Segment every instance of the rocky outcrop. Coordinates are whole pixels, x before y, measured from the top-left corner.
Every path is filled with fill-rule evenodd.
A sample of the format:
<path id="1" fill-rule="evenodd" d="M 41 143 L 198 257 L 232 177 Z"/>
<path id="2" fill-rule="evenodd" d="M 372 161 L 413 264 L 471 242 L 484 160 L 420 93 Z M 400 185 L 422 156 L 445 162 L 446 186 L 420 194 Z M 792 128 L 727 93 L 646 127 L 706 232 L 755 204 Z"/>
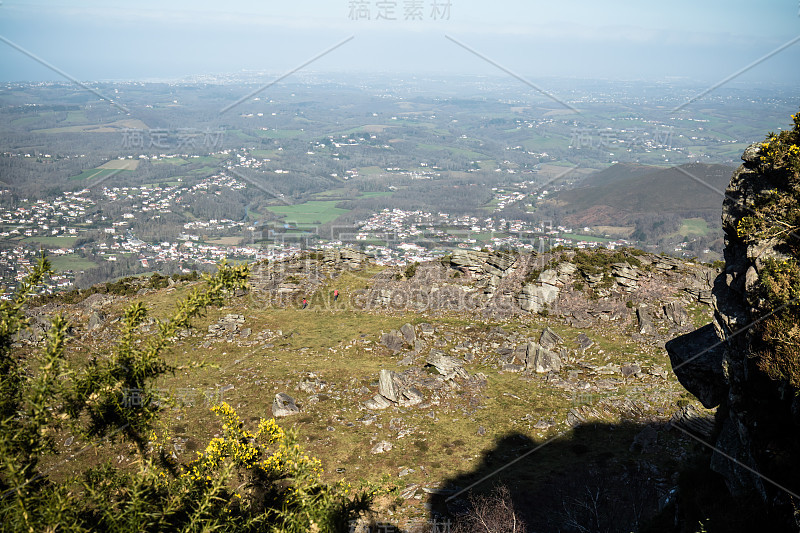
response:
<path id="1" fill-rule="evenodd" d="M 791 492 L 798 494 L 800 443 L 800 392 L 788 382 L 768 377 L 758 364 L 763 346 L 758 324 L 779 311 L 759 297 L 758 288 L 767 257 L 786 258 L 786 250 L 778 240 L 748 236 L 737 230 L 743 218 L 754 214 L 763 201 L 781 187 L 774 174 L 774 169 L 766 169 L 759 163 L 758 146 L 753 144 L 742 156 L 744 163 L 734 172 L 723 203 L 722 224 L 725 236 L 725 269 L 715 280 L 711 296 L 715 315 L 713 323 L 671 341 L 666 345 L 675 373 L 682 384 L 709 408 L 718 406 L 711 468 L 723 476 L 731 493 L 736 496 L 760 498 L 769 511 L 786 517 L 787 529 L 799 530 L 793 511 L 800 502 Z M 665 312 L 672 322 L 683 320 L 682 314 L 666 308 Z"/>
<path id="2" fill-rule="evenodd" d="M 517 298 L 519 307 L 524 310 L 536 313 L 546 310 L 557 301 L 560 291 L 570 280 L 577 268 L 571 263 L 565 262 L 559 264 L 557 268 L 544 270 L 538 277 L 535 283 L 525 284 Z"/>
<path id="3" fill-rule="evenodd" d="M 491 296 L 496 290 L 501 280 L 511 272 L 518 259 L 518 255 L 502 252 L 485 252 L 459 249 L 453 252 L 450 259 L 450 266 L 469 274 L 476 281 L 478 286 L 483 288 L 485 294 Z"/>

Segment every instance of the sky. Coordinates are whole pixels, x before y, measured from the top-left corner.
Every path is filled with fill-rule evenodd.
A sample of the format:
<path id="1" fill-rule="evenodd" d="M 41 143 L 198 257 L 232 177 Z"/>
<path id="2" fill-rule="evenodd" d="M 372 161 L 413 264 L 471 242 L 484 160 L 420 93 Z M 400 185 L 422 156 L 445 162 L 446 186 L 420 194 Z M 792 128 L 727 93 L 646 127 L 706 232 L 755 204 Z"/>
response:
<path id="1" fill-rule="evenodd" d="M 399 75 L 508 75 L 508 71 L 533 81 L 549 77 L 655 81 L 682 79 L 712 84 L 748 68 L 728 83 L 762 83 L 799 84 L 800 76 L 800 0 L 673 0 L 667 3 L 638 0 L 281 0 L 196 0 L 119 2 L 114 0 L 2 0 L 0 7 L 0 81 L 64 80 L 63 74 L 82 80 L 166 80 L 191 76 L 261 72 L 266 75 L 282 75 L 314 59 L 300 70 L 316 73 L 385 73 Z M 765 58 L 783 45 L 784 49 Z"/>

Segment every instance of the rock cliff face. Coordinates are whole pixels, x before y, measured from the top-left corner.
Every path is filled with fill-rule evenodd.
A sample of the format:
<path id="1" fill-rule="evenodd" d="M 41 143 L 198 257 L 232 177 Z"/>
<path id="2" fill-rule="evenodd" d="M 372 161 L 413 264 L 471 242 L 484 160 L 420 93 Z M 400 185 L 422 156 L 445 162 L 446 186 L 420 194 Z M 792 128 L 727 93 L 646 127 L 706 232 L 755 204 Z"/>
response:
<path id="1" fill-rule="evenodd" d="M 759 215 L 766 196 L 775 195 L 777 174 L 765 170 L 760 154 L 761 144 L 749 146 L 742 156 L 744 163 L 734 172 L 723 203 L 722 224 L 726 241 L 724 270 L 715 280 L 712 294 L 714 313 L 714 323 L 668 342 L 666 347 L 678 380 L 708 408 L 718 407 L 711 468 L 723 476 L 732 495 L 736 497 L 758 497 L 771 512 L 785 515 L 787 526 L 798 529 L 794 511 L 800 505 L 798 476 L 800 459 L 800 397 L 790 381 L 768 376 L 758 362 L 764 353 L 763 326 L 773 315 L 778 316 L 787 307 L 766 302 L 760 286 L 770 259 L 788 260 L 786 240 L 772 237 L 753 238 L 742 233 L 742 219 Z"/>

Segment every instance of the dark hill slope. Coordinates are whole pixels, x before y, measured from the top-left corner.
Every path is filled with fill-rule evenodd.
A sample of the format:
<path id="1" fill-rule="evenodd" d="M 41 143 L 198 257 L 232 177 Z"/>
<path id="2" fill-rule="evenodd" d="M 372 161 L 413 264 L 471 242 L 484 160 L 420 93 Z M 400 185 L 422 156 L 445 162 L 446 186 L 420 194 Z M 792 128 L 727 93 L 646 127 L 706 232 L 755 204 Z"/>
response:
<path id="1" fill-rule="evenodd" d="M 586 211 L 593 208 L 603 207 L 603 211 L 616 213 L 618 218 L 630 215 L 649 213 L 669 214 L 684 214 L 692 212 L 718 212 L 724 198 L 723 194 L 734 168 L 724 165 L 689 164 L 636 176 L 635 170 L 631 170 L 633 176 L 625 179 L 616 179 L 612 172 L 600 177 L 600 181 L 590 186 L 564 191 L 558 194 L 556 199 L 564 208 L 567 215 Z M 615 176 L 619 178 L 619 168 Z"/>
<path id="2" fill-rule="evenodd" d="M 617 163 L 603 170 L 590 174 L 582 181 L 581 186 L 598 187 L 611 185 L 618 182 L 632 179 L 659 171 L 661 167 L 631 163 Z"/>

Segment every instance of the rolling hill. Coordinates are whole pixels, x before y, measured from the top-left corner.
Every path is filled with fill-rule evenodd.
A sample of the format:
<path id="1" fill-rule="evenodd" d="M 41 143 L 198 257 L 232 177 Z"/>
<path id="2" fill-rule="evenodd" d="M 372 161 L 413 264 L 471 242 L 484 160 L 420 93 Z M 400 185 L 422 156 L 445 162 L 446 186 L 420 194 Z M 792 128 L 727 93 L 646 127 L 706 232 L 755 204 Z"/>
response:
<path id="1" fill-rule="evenodd" d="M 689 164 L 666 169 L 647 171 L 648 167 L 635 165 L 616 165 L 587 178 L 585 182 L 589 185 L 561 192 L 553 198 L 564 210 L 566 219 L 585 224 L 613 224 L 637 215 L 652 213 L 661 214 L 718 213 L 731 175 L 734 169 L 726 165 L 712 164 Z M 591 214 L 592 221 L 586 220 L 586 214 Z"/>

